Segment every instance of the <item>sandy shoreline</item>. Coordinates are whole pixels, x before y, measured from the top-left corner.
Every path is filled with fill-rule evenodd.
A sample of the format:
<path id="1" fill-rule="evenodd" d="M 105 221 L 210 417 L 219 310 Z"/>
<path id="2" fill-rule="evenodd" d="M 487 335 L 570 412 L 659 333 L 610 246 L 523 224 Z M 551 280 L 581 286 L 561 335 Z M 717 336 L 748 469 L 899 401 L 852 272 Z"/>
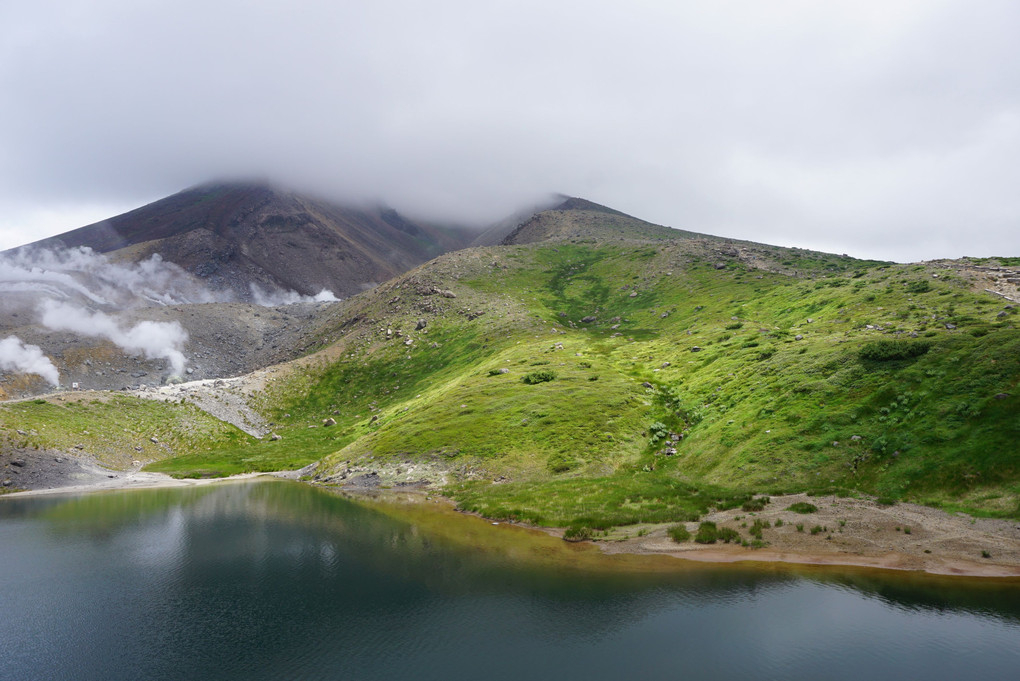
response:
<path id="1" fill-rule="evenodd" d="M 811 497 L 800 495 L 775 496 L 762 512 L 750 513 L 737 509 L 709 514 L 703 519 L 715 521 L 719 527 L 731 527 L 747 538 L 747 529 L 756 518 L 769 523 L 762 533 L 767 546 L 757 549 L 722 543 L 703 545 L 691 541 L 677 543 L 667 536 L 665 526 L 649 526 L 643 536 L 634 536 L 642 527 L 629 528 L 628 536 L 613 535 L 598 544 L 604 553 L 664 554 L 687 560 L 713 562 L 775 562 L 805 565 L 848 566 L 922 572 L 933 574 L 978 577 L 1020 577 L 1020 521 L 982 518 L 906 503 L 883 507 L 870 500 L 835 497 Z M 812 503 L 818 510 L 814 513 L 800 514 L 787 509 L 796 502 Z M 699 523 L 686 523 L 693 535 Z M 826 528 L 813 534 L 811 528 Z"/>
<path id="2" fill-rule="evenodd" d="M 840 566 L 923 572 L 938 575 L 1002 578 L 1020 578 L 1020 521 L 979 518 L 906 503 L 886 507 L 863 499 L 790 495 L 773 498 L 762 512 L 750 513 L 737 509 L 712 513 L 703 519 L 715 521 L 719 527 L 732 527 L 747 538 L 747 527 L 757 518 L 772 525 L 762 532 L 767 546 L 755 549 L 734 544 L 675 543 L 666 533 L 666 525 L 651 525 L 617 528 L 609 536 L 594 542 L 604 554 L 665 555 L 688 561 L 720 563 L 749 562 L 823 566 Z M 32 490 L 0 495 L 0 499 L 138 489 L 190 487 L 250 480 L 263 476 L 296 479 L 297 471 L 246 473 L 223 478 L 180 479 L 161 473 L 134 471 L 88 484 Z M 817 512 L 803 515 L 787 510 L 790 505 L 803 500 L 817 506 Z M 562 537 L 563 528 L 535 528 L 553 536 Z M 686 523 L 693 535 L 699 523 Z M 826 529 L 812 534 L 809 529 L 818 526 Z"/>

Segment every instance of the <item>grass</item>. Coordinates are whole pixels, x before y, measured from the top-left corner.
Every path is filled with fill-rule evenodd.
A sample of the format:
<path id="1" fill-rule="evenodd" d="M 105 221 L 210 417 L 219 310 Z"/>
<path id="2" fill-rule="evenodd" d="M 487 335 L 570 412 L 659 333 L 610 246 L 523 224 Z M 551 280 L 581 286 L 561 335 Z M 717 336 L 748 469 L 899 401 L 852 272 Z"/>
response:
<path id="1" fill-rule="evenodd" d="M 88 418 L 93 436 L 115 447 L 141 441 L 147 459 L 164 458 L 152 468 L 189 476 L 300 466 L 319 459 L 324 474 L 354 464 L 425 462 L 448 471 L 446 492 L 465 510 L 544 525 L 604 528 L 631 524 L 691 522 L 715 507 L 763 510 L 766 495 L 808 491 L 874 495 L 883 501 L 911 500 L 984 515 L 1020 518 L 1020 462 L 1013 452 L 1020 435 L 1020 339 L 1014 310 L 942 269 L 859 260 L 801 250 L 757 246 L 760 270 L 691 240 L 630 242 L 624 237 L 611 241 L 576 240 L 477 250 L 443 256 L 414 272 L 344 303 L 335 328 L 323 332 L 340 340 L 266 388 L 254 401 L 283 439 L 263 442 L 206 423 L 188 406 L 129 406 L 107 424 L 99 409 Z M 24 403 L 0 410 L 3 437 L 13 444 L 25 419 L 35 424 L 32 439 L 71 447 L 86 425 L 72 407 Z M 171 453 L 147 446 L 149 429 L 170 441 Z M 453 290 L 455 299 L 430 294 L 432 286 Z M 420 317 L 429 319 L 425 330 L 414 331 Z M 336 426 L 321 428 L 325 417 L 335 418 Z"/>
<path id="2" fill-rule="evenodd" d="M 127 467 L 133 460 L 148 461 L 165 459 L 180 454 L 202 456 L 221 449 L 247 449 L 256 441 L 234 427 L 217 420 L 191 405 L 159 402 L 120 395 L 70 395 L 46 400 L 37 400 L 0 406 L 0 445 L 6 449 L 57 450 L 81 452 L 91 455 L 111 467 Z"/>

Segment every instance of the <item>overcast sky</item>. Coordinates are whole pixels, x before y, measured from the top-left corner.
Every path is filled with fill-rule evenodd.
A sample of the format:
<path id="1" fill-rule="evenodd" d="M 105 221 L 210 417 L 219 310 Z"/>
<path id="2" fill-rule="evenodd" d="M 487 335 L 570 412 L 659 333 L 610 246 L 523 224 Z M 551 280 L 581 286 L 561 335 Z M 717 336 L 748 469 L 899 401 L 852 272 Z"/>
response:
<path id="1" fill-rule="evenodd" d="M 327 195 L 380 199 L 409 214 L 483 221 L 497 219 L 553 191 L 585 197 L 653 222 L 726 236 L 901 261 L 960 256 L 1020 255 L 1020 4 L 1014 1 L 894 0 L 733 0 L 669 1 L 395 0 L 306 2 L 157 0 L 38 0 L 0 3 L 0 249 L 93 222 L 214 178 L 258 175 Z"/>

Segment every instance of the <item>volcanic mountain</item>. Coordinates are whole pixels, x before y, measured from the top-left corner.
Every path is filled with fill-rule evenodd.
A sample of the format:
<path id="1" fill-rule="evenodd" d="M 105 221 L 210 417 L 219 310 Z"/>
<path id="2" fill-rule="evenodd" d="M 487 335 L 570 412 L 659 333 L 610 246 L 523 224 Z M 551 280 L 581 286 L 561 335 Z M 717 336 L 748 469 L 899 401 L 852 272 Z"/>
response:
<path id="1" fill-rule="evenodd" d="M 56 248 L 86 246 L 115 260 L 138 262 L 157 254 L 203 280 L 212 289 L 233 291 L 242 301 L 252 299 L 252 284 L 264 291 L 290 290 L 312 296 L 325 289 L 341 297 L 352 295 L 389 279 L 440 254 L 466 246 L 476 234 L 460 228 L 442 226 L 411 220 L 388 208 L 344 206 L 262 184 L 220 183 L 194 187 L 118 216 L 22 247 Z"/>

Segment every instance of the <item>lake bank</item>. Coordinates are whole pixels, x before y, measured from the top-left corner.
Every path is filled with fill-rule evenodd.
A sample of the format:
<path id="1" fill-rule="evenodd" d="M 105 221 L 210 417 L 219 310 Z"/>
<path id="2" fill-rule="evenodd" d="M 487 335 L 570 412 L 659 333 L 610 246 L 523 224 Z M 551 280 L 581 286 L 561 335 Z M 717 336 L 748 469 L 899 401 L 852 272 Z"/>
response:
<path id="1" fill-rule="evenodd" d="M 617 528 L 593 543 L 603 554 L 662 555 L 689 561 L 721 563 L 755 562 L 801 565 L 861 567 L 955 576 L 1002 578 L 1020 578 L 1020 521 L 982 518 L 906 503 L 884 506 L 869 500 L 827 496 L 815 497 L 800 495 L 776 496 L 762 511 L 751 513 L 735 509 L 710 513 L 702 519 L 736 529 L 743 537 L 755 519 L 769 523 L 764 531 L 765 548 L 751 548 L 733 544 L 699 544 L 690 540 L 677 544 L 666 533 L 668 525 L 641 525 Z M 3 498 L 157 488 L 190 487 L 249 480 L 263 476 L 296 479 L 297 472 L 249 473 L 222 478 L 182 479 L 160 473 L 133 471 L 79 485 L 7 493 Z M 454 512 L 454 501 L 425 490 L 376 490 L 371 495 L 433 501 Z M 561 539 L 564 529 L 489 522 L 493 524 L 527 527 Z M 818 511 L 802 515 L 787 509 L 794 503 L 811 503 Z M 316 485 L 361 497 L 366 491 Z M 693 535 L 699 523 L 685 523 Z"/>

